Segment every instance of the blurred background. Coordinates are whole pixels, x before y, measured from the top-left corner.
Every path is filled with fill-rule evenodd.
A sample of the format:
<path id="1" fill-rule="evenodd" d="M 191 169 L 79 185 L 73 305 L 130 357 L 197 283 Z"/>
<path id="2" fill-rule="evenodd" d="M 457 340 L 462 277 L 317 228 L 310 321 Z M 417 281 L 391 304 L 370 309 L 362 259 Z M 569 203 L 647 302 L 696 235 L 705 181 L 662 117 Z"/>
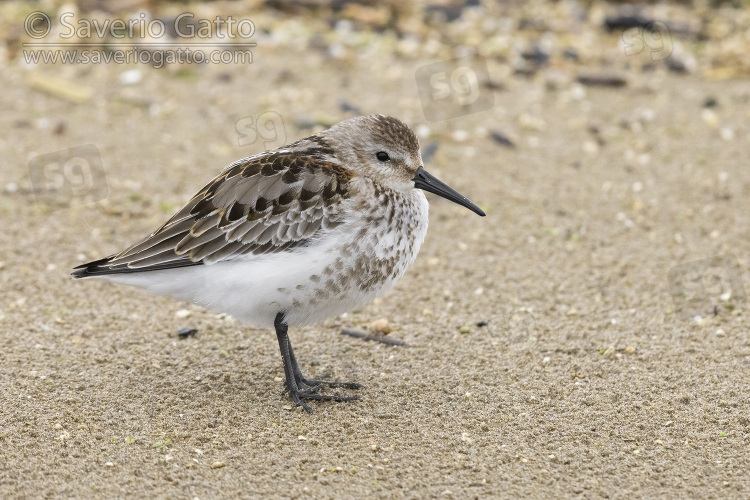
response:
<path id="1" fill-rule="evenodd" d="M 0 394 L 0 497 L 17 497 L 340 497 L 748 497 L 750 473 L 747 375 L 750 364 L 750 335 L 745 317 L 750 185 L 750 4 L 747 0 L 676 2 L 523 1 L 248 1 L 44 0 L 0 2 Z M 157 228 L 229 162 L 306 137 L 349 117 L 371 113 L 393 114 L 417 131 L 427 169 L 485 209 L 486 219 L 432 196 L 430 230 L 417 262 L 393 291 L 359 311 L 290 333 L 304 366 L 367 386 L 356 405 L 319 405 L 312 419 L 293 410 L 281 390 L 281 365 L 273 336 L 202 308 L 106 283 L 69 281 L 70 267 L 120 250 Z M 388 347 L 340 336 L 342 326 L 370 329 L 384 324 L 409 347 Z M 188 339 L 176 336 L 181 327 L 199 330 Z"/>
<path id="2" fill-rule="evenodd" d="M 652 94 L 654 103 L 680 90 L 681 82 L 741 80 L 750 74 L 748 2 L 503 2 L 231 1 L 181 2 L 82 0 L 77 2 L 48 0 L 35 2 L 11 1 L 0 4 L 0 61 L 6 81 L 16 94 L 5 99 L 3 145 L 13 163 L 28 164 L 34 157 L 86 143 L 94 144 L 87 168 L 71 167 L 66 175 L 31 167 L 31 187 L 25 172 L 6 178 L 6 192 L 33 190 L 41 203 L 60 206 L 93 201 L 107 203 L 110 186 L 118 190 L 124 183 L 157 182 L 169 166 L 205 169 L 188 155 L 170 154 L 146 172 L 148 178 L 132 179 L 127 167 L 107 154 L 107 136 L 128 142 L 148 122 L 170 122 L 151 136 L 152 142 L 180 154 L 194 148 L 211 153 L 214 165 L 285 144 L 357 114 L 382 113 L 396 115 L 417 129 L 428 160 L 447 142 L 461 145 L 464 158 L 476 155 L 476 143 L 491 143 L 504 158 L 508 149 L 544 149 L 550 144 L 545 134 L 562 125 L 588 131 L 579 145 L 585 157 L 565 160 L 577 164 L 600 160 L 598 151 L 627 131 L 637 133 L 656 117 L 653 107 L 633 106 L 632 112 L 609 121 L 606 108 L 593 109 L 586 91 L 603 92 L 610 104 L 634 94 Z M 706 94 L 699 117 L 723 139 L 734 139 L 736 130 L 723 126 L 716 114 L 718 96 Z M 567 114 L 553 124 L 541 117 L 545 100 Z M 637 142 L 628 154 L 638 156 L 649 152 Z M 189 122 L 183 112 L 200 119 Z"/>

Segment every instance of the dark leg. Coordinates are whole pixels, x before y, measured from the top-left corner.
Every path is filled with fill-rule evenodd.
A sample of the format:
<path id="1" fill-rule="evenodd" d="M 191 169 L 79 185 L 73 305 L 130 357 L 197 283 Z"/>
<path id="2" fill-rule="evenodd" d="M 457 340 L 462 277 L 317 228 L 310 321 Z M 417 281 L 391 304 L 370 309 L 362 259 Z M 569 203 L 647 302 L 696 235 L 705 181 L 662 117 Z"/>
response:
<path id="1" fill-rule="evenodd" d="M 340 401 L 351 401 L 357 399 L 356 397 L 329 396 L 317 394 L 317 391 L 321 384 L 303 377 L 295 359 L 288 336 L 288 326 L 284 321 L 284 317 L 283 313 L 278 313 L 275 319 L 274 324 L 283 362 L 286 381 L 286 388 L 290 395 L 291 400 L 297 405 L 301 406 L 309 413 L 313 412 L 312 408 L 302 400 L 306 399 Z M 334 387 L 347 387 L 343 385 L 331 386 Z"/>

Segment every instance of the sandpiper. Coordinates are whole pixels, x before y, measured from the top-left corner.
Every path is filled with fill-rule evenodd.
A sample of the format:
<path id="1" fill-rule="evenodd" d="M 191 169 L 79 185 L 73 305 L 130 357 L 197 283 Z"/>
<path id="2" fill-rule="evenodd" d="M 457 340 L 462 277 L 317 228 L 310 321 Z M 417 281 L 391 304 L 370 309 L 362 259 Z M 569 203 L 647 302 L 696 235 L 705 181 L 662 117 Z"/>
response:
<path id="1" fill-rule="evenodd" d="M 312 412 L 305 399 L 347 401 L 357 398 L 319 394 L 322 386 L 358 389 L 360 384 L 323 381 L 303 376 L 288 337 L 288 327 L 314 323 L 366 304 L 395 284 L 414 261 L 426 235 L 428 223 L 428 204 L 423 189 L 460 204 L 484 217 L 482 209 L 424 170 L 417 136 L 400 120 L 378 114 L 347 119 L 326 130 L 273 151 L 269 151 L 231 163 L 167 222 L 143 240 L 117 254 L 76 267 L 71 275 L 75 278 L 96 278 L 144 288 L 153 293 L 168 295 L 220 311 L 257 326 L 274 325 L 284 365 L 286 388 L 293 402 Z"/>

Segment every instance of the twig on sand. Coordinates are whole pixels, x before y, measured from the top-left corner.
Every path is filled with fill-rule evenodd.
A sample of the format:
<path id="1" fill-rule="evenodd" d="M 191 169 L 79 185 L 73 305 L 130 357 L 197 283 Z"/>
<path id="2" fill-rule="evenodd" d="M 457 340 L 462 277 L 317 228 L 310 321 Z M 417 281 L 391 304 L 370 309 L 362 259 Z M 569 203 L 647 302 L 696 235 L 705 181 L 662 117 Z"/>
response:
<path id="1" fill-rule="evenodd" d="M 370 334 L 365 331 L 351 328 L 343 327 L 340 334 L 368 341 L 374 341 L 390 345 L 406 346 L 405 342 L 399 339 L 378 335 L 374 335 Z"/>

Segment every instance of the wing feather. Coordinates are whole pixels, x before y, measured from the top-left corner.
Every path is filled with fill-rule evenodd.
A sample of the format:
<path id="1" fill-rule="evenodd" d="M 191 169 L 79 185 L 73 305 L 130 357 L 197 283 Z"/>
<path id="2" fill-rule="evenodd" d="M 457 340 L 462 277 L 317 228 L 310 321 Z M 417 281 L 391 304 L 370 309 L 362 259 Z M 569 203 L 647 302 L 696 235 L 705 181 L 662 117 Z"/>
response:
<path id="1" fill-rule="evenodd" d="M 168 263 L 185 261 L 177 254 L 171 250 L 167 250 L 162 252 L 147 256 L 141 259 L 131 262 L 126 265 L 126 268 L 141 270 L 149 270 L 154 267 L 157 267 L 162 270 Z"/>
<path id="2" fill-rule="evenodd" d="M 82 266 L 76 277 L 127 272 L 145 271 L 201 264 L 211 264 L 250 255 L 260 255 L 287 250 L 306 245 L 321 233 L 333 229 L 342 222 L 341 203 L 354 193 L 349 181 L 356 175 L 346 168 L 311 154 L 307 155 L 296 152 L 271 152 L 245 159 L 228 167 L 216 178 L 208 184 L 167 222 L 151 235 L 117 255 Z"/>

